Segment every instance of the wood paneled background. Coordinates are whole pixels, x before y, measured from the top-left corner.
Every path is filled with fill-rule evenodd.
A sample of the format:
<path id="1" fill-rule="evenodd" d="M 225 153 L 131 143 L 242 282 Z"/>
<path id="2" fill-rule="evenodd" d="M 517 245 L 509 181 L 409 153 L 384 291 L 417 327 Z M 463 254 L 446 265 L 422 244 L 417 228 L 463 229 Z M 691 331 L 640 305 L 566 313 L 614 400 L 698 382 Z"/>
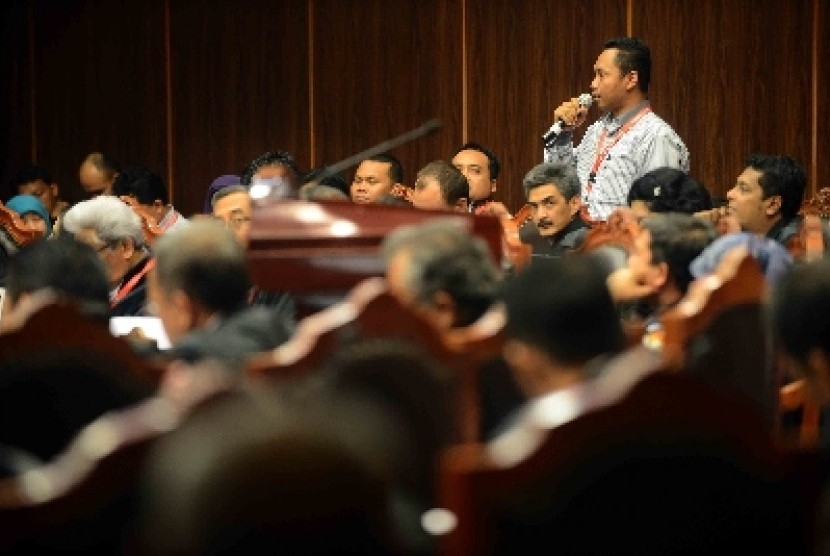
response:
<path id="1" fill-rule="evenodd" d="M 331 163 L 439 117 L 444 123 L 440 131 L 393 151 L 404 163 L 407 182 L 429 160 L 448 157 L 461 142 L 475 139 L 498 152 L 503 168 L 498 196 L 514 208 L 522 204 L 521 177 L 541 158 L 540 134 L 549 126 L 552 111 L 562 100 L 588 90 L 594 61 L 605 39 L 626 34 L 638 35 L 652 46 L 653 72 L 650 96 L 656 111 L 682 135 L 692 153 L 692 173 L 719 198 L 730 188 L 749 152 L 788 153 L 807 167 L 811 191 L 830 184 L 830 109 L 824 99 L 830 89 L 830 0 L 500 0 L 6 0 L 1 6 L 0 69 L 5 80 L 0 92 L 0 178 L 5 186 L 19 167 L 32 160 L 51 169 L 69 199 L 78 199 L 77 168 L 87 151 L 103 149 L 125 164 L 143 162 L 169 181 L 176 206 L 187 214 L 200 211 L 209 181 L 220 174 L 237 172 L 263 150 L 288 149 L 304 169 Z"/>

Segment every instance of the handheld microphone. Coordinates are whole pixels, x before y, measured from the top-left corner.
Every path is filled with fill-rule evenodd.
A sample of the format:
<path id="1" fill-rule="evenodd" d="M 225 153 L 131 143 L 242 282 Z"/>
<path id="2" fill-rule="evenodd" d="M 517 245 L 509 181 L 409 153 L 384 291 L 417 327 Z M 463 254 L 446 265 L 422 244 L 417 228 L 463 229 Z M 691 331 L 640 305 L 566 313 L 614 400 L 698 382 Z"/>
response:
<path id="1" fill-rule="evenodd" d="M 546 147 L 550 146 L 562 132 L 566 126 L 565 122 L 560 117 L 542 138 L 543 142 Z M 578 103 L 580 108 L 590 108 L 593 102 L 593 98 L 591 94 L 587 93 L 584 93 L 578 96 Z"/>

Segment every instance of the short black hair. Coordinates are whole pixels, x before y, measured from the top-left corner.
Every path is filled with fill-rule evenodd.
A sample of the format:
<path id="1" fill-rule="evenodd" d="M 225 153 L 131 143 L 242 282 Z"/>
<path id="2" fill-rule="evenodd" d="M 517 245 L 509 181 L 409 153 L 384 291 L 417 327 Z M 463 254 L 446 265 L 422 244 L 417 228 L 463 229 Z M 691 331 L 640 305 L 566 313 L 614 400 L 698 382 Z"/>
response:
<path id="1" fill-rule="evenodd" d="M 770 314 L 772 332 L 786 353 L 799 361 L 805 361 L 812 349 L 819 348 L 830 356 L 830 321 L 827 317 L 830 312 L 830 259 L 816 261 L 795 266 L 780 279 L 773 291 Z"/>
<path id="2" fill-rule="evenodd" d="M 453 153 L 453 157 L 462 151 L 467 150 L 472 150 L 480 152 L 488 158 L 488 163 L 490 178 L 494 180 L 498 178 L 500 171 L 500 163 L 495 153 L 490 149 L 476 142 L 469 142 L 462 145 Z"/>
<path id="3" fill-rule="evenodd" d="M 506 283 L 502 296 L 506 305 L 508 318 L 505 330 L 507 337 L 522 341 L 542 350 L 554 360 L 566 364 L 583 364 L 600 355 L 618 352 L 624 347 L 624 337 L 619 316 L 606 285 L 607 271 L 599 261 L 591 257 L 578 255 L 564 259 L 540 259 Z"/>
<path id="4" fill-rule="evenodd" d="M 167 187 L 160 176 L 144 166 L 132 166 L 127 168 L 117 176 L 112 188 L 113 196 L 132 196 L 140 203 L 144 205 L 152 205 L 157 199 L 166 205 L 169 199 Z"/>
<path id="5" fill-rule="evenodd" d="M 437 160 L 427 164 L 418 172 L 415 187 L 418 189 L 424 186 L 420 185 L 422 178 L 431 177 L 438 182 L 444 202 L 448 205 L 452 206 L 462 199 L 469 199 L 469 185 L 467 180 L 463 173 L 448 162 L 441 160 Z"/>
<path id="6" fill-rule="evenodd" d="M 107 320 L 109 311 L 109 285 L 105 269 L 100 258 L 93 248 L 74 239 L 71 234 L 63 234 L 54 239 L 35 242 L 24 247 L 9 260 L 6 282 L 7 293 L 11 302 L 15 302 L 23 295 L 49 288 L 60 295 L 77 303 L 81 311 L 91 317 Z"/>
<path id="7" fill-rule="evenodd" d="M 711 224 L 702 219 L 696 218 L 689 214 L 675 213 L 652 214 L 641 221 L 641 226 L 650 232 L 651 263 L 655 265 L 662 263 L 667 263 L 669 273 L 675 285 L 681 293 L 685 293 L 694 278 L 689 268 L 690 263 L 711 243 L 716 239 L 717 233 Z"/>
<path id="8" fill-rule="evenodd" d="M 342 191 L 348 197 L 350 193 L 350 183 L 338 172 L 331 172 L 327 167 L 323 166 L 311 170 L 303 176 L 302 181 L 303 185 L 314 182 L 318 185 L 328 186 Z"/>
<path id="9" fill-rule="evenodd" d="M 290 169 L 298 182 L 303 174 L 300 170 L 291 154 L 286 151 L 277 150 L 266 152 L 258 156 L 247 165 L 242 172 L 240 181 L 244 185 L 250 186 L 254 176 L 261 168 L 271 166 L 282 166 Z"/>
<path id="10" fill-rule="evenodd" d="M 762 189 L 764 199 L 777 195 L 782 197 L 781 214 L 783 219 L 788 220 L 796 216 L 802 203 L 807 181 L 805 169 L 791 157 L 786 155 L 751 154 L 746 158 L 745 165 L 763 174 L 759 179 L 759 183 Z"/>
<path id="11" fill-rule="evenodd" d="M 52 175 L 48 170 L 41 166 L 32 164 L 28 164 L 18 171 L 12 183 L 13 188 L 17 189 L 21 186 L 36 181 L 41 180 L 48 185 L 53 183 Z"/>
<path id="12" fill-rule="evenodd" d="M 700 183 L 680 170 L 667 167 L 662 167 L 651 171 L 634 181 L 628 195 L 628 203 L 629 207 L 634 201 L 644 201 L 651 212 L 678 212 L 690 214 L 712 208 L 712 201 L 708 190 Z"/>
<path id="13" fill-rule="evenodd" d="M 650 84 L 651 64 L 651 57 L 650 50 L 646 43 L 639 39 L 634 37 L 619 37 L 607 41 L 604 45 L 604 49 L 618 49 L 615 62 L 623 75 L 635 70 L 638 75 L 638 87 L 643 93 L 647 93 Z"/>
<path id="14" fill-rule="evenodd" d="M 363 161 L 369 161 L 390 164 L 389 173 L 393 183 L 403 183 L 404 175 L 403 177 L 404 172 L 402 164 L 399 159 L 392 155 L 387 153 L 380 154 L 368 157 Z"/>

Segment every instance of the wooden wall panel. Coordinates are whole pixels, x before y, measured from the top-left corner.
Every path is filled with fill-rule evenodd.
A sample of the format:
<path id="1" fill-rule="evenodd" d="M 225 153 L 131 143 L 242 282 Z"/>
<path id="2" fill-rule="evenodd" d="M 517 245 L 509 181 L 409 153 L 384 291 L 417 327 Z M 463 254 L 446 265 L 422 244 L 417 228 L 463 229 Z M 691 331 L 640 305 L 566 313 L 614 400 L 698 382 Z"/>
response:
<path id="1" fill-rule="evenodd" d="M 0 90 L 0 154 L 0 200 L 4 201 L 15 194 L 9 183 L 20 168 L 31 161 L 31 78 L 29 58 L 29 33 L 27 4 L 25 0 L 9 0 L 0 4 L 0 75 L 5 80 Z"/>
<path id="2" fill-rule="evenodd" d="M 307 0 L 257 0 L 188 2 L 170 0 L 170 24 L 173 126 L 172 141 L 176 206 L 186 214 L 202 211 L 205 193 L 211 181 L 220 174 L 239 173 L 247 163 L 263 152 L 280 149 L 292 153 L 302 168 L 307 167 L 309 138 L 308 119 L 308 61 Z"/>
<path id="3" fill-rule="evenodd" d="M 433 159 L 448 159 L 462 137 L 461 0 L 407 0 L 395 2 L 380 0 L 314 0 L 313 6 L 314 64 L 313 71 L 316 155 L 314 165 L 330 164 L 419 126 L 434 117 L 443 120 L 443 129 L 391 152 L 403 162 L 406 183 L 412 184 L 418 169 Z M 353 168 L 343 172 L 349 180 L 353 174 Z"/>
<path id="4" fill-rule="evenodd" d="M 692 154 L 692 174 L 703 182 L 715 197 L 723 197 L 743 169 L 745 156 L 752 152 L 791 155 L 806 167 L 810 161 L 810 124 L 811 0 L 795 0 L 784 3 L 774 0 L 679 0 L 672 2 L 633 2 L 633 32 L 651 44 L 653 60 L 653 86 L 650 93 L 655 110 L 676 128 L 685 141 Z"/>
<path id="5" fill-rule="evenodd" d="M 816 179 L 811 185 L 814 192 L 823 187 L 830 187 L 830 25 L 830 0 L 814 0 L 818 11 L 816 19 L 815 29 L 817 33 L 816 48 L 813 54 L 816 58 L 816 91 L 817 109 L 815 123 L 817 128 L 816 145 L 817 162 L 815 171 Z"/>
<path id="6" fill-rule="evenodd" d="M 592 68 L 605 40 L 625 34 L 625 2 L 606 2 L 589 0 L 502 2 L 483 0 L 467 0 L 468 75 L 469 99 L 469 139 L 490 146 L 501 159 L 503 171 L 497 196 L 515 210 L 525 202 L 521 181 L 527 171 L 542 160 L 541 135 L 551 126 L 553 110 L 562 102 L 589 90 L 593 74 Z"/>
<path id="7" fill-rule="evenodd" d="M 74 199 L 81 195 L 76 173 L 84 154 L 94 150 L 106 150 L 123 163 L 143 163 L 163 174 L 167 166 L 165 125 L 166 117 L 164 61 L 164 5 L 162 0 L 133 1 L 127 0 L 65 1 L 31 0 L 33 4 L 34 26 L 34 76 L 37 161 L 51 168 L 65 195 Z"/>

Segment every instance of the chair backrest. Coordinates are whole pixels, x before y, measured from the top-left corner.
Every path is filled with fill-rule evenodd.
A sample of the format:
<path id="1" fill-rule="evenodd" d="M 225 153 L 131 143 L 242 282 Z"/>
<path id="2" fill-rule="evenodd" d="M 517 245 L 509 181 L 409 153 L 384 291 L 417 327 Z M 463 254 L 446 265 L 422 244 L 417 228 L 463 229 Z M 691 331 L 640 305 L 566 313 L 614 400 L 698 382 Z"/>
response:
<path id="1" fill-rule="evenodd" d="M 436 362 L 455 373 L 459 393 L 457 408 L 459 418 L 457 438 L 473 441 L 479 437 L 479 413 L 477 400 L 471 389 L 475 383 L 465 371 L 464 353 L 454 351 L 444 343 L 440 333 L 421 317 L 402 305 L 387 291 L 385 280 L 378 278 L 369 278 L 357 285 L 344 301 L 305 318 L 299 323 L 294 335 L 288 342 L 269 352 L 256 355 L 247 362 L 247 373 L 250 378 L 284 380 L 305 377 L 321 369 L 342 349 L 362 341 L 377 339 L 393 340 L 417 346 Z"/>
<path id="2" fill-rule="evenodd" d="M 439 506 L 450 511 L 455 523 L 441 540 L 442 554 L 520 554 L 548 547 L 552 552 L 588 554 L 719 553 L 739 540 L 750 550 L 787 550 L 804 541 L 792 515 L 799 505 L 791 500 L 792 490 L 778 490 L 784 467 L 766 428 L 752 409 L 690 376 L 662 371 L 659 363 L 650 362 L 640 349 L 624 354 L 594 383 L 587 384 L 580 393 L 552 405 L 542 420 L 532 418 L 539 406 L 530 409 L 515 429 L 488 445 L 474 444 L 450 448 L 442 461 Z M 499 452 L 515 455 L 509 458 L 499 457 Z"/>
<path id="3" fill-rule="evenodd" d="M 695 280 L 682 300 L 662 317 L 664 331 L 663 356 L 671 368 L 691 373 L 721 387 L 731 388 L 754 402 L 772 426 L 777 415 L 778 385 L 770 355 L 770 349 L 763 316 L 763 298 L 766 286 L 765 279 L 757 262 L 743 249 L 736 249 L 724 255 L 715 273 Z"/>
<path id="4" fill-rule="evenodd" d="M 132 408 L 103 416 L 85 428 L 63 454 L 50 463 L 18 476 L 0 480 L 0 551 L 12 550 L 57 549 L 93 552 L 110 551 L 114 553 L 121 549 L 122 536 L 132 514 L 132 489 L 137 483 L 140 466 L 153 441 L 176 424 L 177 416 L 172 406 L 157 397 Z"/>

